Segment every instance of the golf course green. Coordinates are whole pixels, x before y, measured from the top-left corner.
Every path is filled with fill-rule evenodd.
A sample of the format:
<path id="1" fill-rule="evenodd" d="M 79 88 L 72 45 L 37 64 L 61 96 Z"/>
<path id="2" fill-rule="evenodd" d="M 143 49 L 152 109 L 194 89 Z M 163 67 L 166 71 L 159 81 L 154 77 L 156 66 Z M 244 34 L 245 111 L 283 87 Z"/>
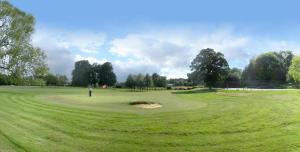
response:
<path id="1" fill-rule="evenodd" d="M 300 151 L 300 91 L 296 90 L 257 91 L 227 90 L 209 91 L 202 89 L 183 91 L 166 90 L 142 92 L 135 92 L 125 89 L 94 89 L 92 98 L 88 97 L 88 88 L 54 87 L 0 87 L 0 152 L 26 151 L 24 152 L 47 151 L 59 152 L 68 151 L 107 152 L 138 151 L 205 151 L 226 151 L 230 152 L 237 151 Z M 139 101 L 152 102 L 162 105 L 158 108 L 147 109 L 130 105 L 129 103 Z"/>

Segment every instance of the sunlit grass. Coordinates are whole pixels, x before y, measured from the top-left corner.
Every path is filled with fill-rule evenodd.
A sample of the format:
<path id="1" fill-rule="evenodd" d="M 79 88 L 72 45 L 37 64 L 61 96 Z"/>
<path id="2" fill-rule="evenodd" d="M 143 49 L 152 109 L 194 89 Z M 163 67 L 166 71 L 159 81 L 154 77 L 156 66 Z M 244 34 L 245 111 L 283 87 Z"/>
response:
<path id="1" fill-rule="evenodd" d="M 296 90 L 284 91 L 230 91 L 220 90 L 211 92 L 206 90 L 179 91 L 168 91 L 131 92 L 130 90 L 106 90 L 94 89 L 93 96 L 89 99 L 87 89 L 81 88 L 50 88 L 28 87 L 1 87 L 0 92 L 0 151 L 115 151 L 245 151 L 298 151 L 300 134 L 300 92 Z M 162 104 L 163 108 L 151 109 L 141 109 L 128 104 L 136 101 L 148 101 Z"/>

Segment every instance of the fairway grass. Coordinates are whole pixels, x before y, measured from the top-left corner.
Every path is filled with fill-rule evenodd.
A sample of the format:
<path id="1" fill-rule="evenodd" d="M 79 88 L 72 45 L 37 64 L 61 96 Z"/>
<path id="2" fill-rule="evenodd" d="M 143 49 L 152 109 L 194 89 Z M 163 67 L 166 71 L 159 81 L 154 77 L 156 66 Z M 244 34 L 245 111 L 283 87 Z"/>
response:
<path id="1" fill-rule="evenodd" d="M 300 92 L 296 90 L 258 91 L 226 90 L 221 90 L 210 92 L 206 90 L 176 91 L 163 91 L 133 92 L 123 89 L 93 89 L 93 97 L 88 97 L 88 90 L 84 88 L 73 88 L 55 87 L 51 88 L 29 87 L 0 87 L 0 152 L 28 151 L 50 151 L 61 152 L 66 151 L 70 152 L 79 151 L 97 152 L 102 151 L 114 152 L 151 151 L 226 151 L 230 152 L 235 151 L 300 151 Z M 145 109 L 133 106 L 128 103 L 138 101 L 152 102 L 161 104 L 162 108 L 150 109 Z"/>

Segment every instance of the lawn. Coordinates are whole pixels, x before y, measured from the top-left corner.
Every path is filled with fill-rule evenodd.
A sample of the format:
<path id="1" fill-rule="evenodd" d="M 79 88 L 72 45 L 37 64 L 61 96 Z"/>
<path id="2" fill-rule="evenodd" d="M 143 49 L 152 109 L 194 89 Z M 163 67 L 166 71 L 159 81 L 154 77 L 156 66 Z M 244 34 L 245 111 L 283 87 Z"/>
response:
<path id="1" fill-rule="evenodd" d="M 28 87 L 0 87 L 0 151 L 53 151 L 57 152 L 68 151 L 86 151 L 93 152 L 106 151 L 117 152 L 126 151 L 130 152 L 135 151 L 226 151 L 300 151 L 300 91 L 296 90 L 272 91 L 249 91 L 219 90 L 212 93 L 205 90 L 179 91 L 165 91 L 131 92 L 130 90 L 94 89 L 92 98 L 88 98 L 88 90 L 83 88 L 62 88 L 56 87 L 50 88 Z M 155 109 L 144 109 L 132 106 L 127 103 L 135 101 L 146 101 L 159 103 L 164 107 Z"/>

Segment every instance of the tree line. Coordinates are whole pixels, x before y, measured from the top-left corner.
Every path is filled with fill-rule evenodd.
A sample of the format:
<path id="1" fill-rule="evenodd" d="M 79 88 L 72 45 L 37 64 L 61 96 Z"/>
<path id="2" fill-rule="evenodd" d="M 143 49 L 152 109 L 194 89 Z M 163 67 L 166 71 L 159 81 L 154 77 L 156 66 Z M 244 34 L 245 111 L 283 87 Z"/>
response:
<path id="1" fill-rule="evenodd" d="M 167 84 L 167 78 L 164 76 L 160 76 L 159 74 L 155 73 L 151 74 L 153 75 L 147 74 L 146 75 L 140 74 L 134 75 L 132 74 L 128 75 L 127 80 L 126 78 L 125 86 L 134 90 L 138 89 L 140 90 L 144 90 L 144 89 L 148 90 L 150 89 L 165 88 Z"/>
<path id="2" fill-rule="evenodd" d="M 62 75 L 58 74 L 55 75 L 50 73 L 48 74 L 44 77 L 45 83 L 48 86 L 64 86 L 69 85 L 68 79 L 66 75 Z"/>
<path id="3" fill-rule="evenodd" d="M 167 83 L 173 86 L 193 86 L 193 83 L 187 79 L 183 78 L 171 78 L 167 80 Z"/>
<path id="4" fill-rule="evenodd" d="M 222 53 L 216 52 L 210 48 L 201 50 L 191 63 L 190 67 L 192 72 L 187 74 L 188 76 L 188 81 L 195 85 L 204 84 L 210 88 L 215 87 L 277 87 L 283 84 L 290 82 L 296 82 L 297 78 L 297 73 L 300 73 L 300 59 L 296 61 L 296 59 L 291 51 L 280 51 L 278 52 L 274 51 L 263 53 L 254 58 L 250 60 L 249 64 L 242 70 L 237 68 L 230 68 L 227 61 Z"/>
<path id="5" fill-rule="evenodd" d="M 65 86 L 69 84 L 67 76 L 65 75 L 56 74 L 48 73 L 48 74 L 42 77 L 39 77 L 38 79 L 31 76 L 25 77 L 21 79 L 17 79 L 17 80 L 13 77 L 4 74 L 0 74 L 0 85 L 11 85 L 30 86 Z"/>
<path id="6" fill-rule="evenodd" d="M 262 54 L 251 60 L 250 61 L 243 71 L 242 76 L 243 84 L 249 86 L 268 86 L 270 87 L 282 84 L 293 81 L 288 72 L 293 58 L 294 56 L 292 52 L 290 51 L 282 51 L 278 52 L 267 52 Z"/>
<path id="7" fill-rule="evenodd" d="M 75 68 L 72 72 L 72 80 L 71 85 L 76 86 L 86 87 L 89 85 L 96 87 L 94 86 L 101 86 L 105 85 L 108 86 L 112 86 L 116 83 L 116 79 L 117 79 L 115 74 L 113 71 L 113 66 L 110 62 L 106 62 L 103 64 L 97 64 L 95 63 L 91 65 L 88 60 L 83 60 L 75 62 Z"/>

